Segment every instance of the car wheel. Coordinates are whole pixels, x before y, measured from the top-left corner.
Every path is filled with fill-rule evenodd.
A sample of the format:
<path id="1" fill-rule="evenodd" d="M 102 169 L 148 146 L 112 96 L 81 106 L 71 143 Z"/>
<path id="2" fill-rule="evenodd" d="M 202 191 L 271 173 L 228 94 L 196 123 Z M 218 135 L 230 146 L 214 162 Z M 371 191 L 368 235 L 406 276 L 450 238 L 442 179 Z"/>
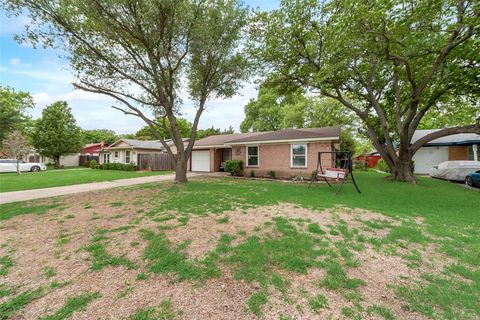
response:
<path id="1" fill-rule="evenodd" d="M 35 166 L 31 167 L 30 171 L 32 172 L 36 172 L 40 171 L 40 167 L 38 166 Z"/>
<path id="2" fill-rule="evenodd" d="M 471 177 L 467 176 L 465 179 L 465 184 L 468 186 L 473 187 L 473 179 Z"/>

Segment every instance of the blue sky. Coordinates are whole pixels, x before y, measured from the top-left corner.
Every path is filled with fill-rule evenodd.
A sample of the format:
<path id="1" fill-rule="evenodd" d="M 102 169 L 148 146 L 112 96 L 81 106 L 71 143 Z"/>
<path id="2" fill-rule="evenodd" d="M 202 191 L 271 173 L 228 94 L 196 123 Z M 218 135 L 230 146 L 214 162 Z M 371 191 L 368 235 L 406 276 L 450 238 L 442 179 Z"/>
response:
<path id="1" fill-rule="evenodd" d="M 33 48 L 31 46 L 15 42 L 14 35 L 22 33 L 25 26 L 29 22 L 27 17 L 23 16 L 12 18 L 7 17 L 4 12 L 0 10 L 0 82 L 2 86 L 10 86 L 17 90 L 30 92 L 37 106 L 30 112 L 33 118 L 39 117 L 43 108 L 47 105 L 58 100 L 64 100 L 69 103 L 79 126 L 85 129 L 98 129 L 102 128 L 111 129 L 119 133 L 134 133 L 144 125 L 143 121 L 131 116 L 126 116 L 110 107 L 117 103 L 109 98 L 96 94 L 87 93 L 73 89 L 72 83 L 74 79 L 69 69 L 68 61 L 60 59 L 57 52 L 53 49 Z M 250 99 L 256 96 L 257 91 L 255 83 L 247 82 L 238 95 L 226 100 L 214 100 L 208 103 L 207 110 L 203 113 L 199 128 L 207 128 L 212 126 L 226 128 L 231 125 L 238 131 L 244 116 L 243 107 Z M 279 0 L 243 0 L 248 6 L 265 10 L 270 10 L 278 6 Z M 192 120 L 195 114 L 192 102 L 185 101 L 182 111 L 187 119 Z"/>

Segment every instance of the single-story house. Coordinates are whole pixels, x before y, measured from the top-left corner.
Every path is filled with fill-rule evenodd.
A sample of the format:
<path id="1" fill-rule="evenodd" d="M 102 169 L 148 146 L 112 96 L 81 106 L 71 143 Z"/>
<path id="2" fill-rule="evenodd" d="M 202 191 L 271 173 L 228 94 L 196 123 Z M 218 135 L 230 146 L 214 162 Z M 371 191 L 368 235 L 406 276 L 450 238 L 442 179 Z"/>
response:
<path id="1" fill-rule="evenodd" d="M 54 163 L 54 160 L 48 157 L 40 155 L 34 148 L 31 152 L 23 157 L 23 160 L 30 162 L 35 162 L 39 163 L 52 164 Z M 72 167 L 79 166 L 79 158 L 80 154 L 79 153 L 66 155 L 60 157 L 59 161 L 61 166 L 68 167 Z"/>
<path id="2" fill-rule="evenodd" d="M 109 144 L 102 142 L 98 142 L 100 143 L 90 143 L 86 144 L 82 150 L 81 154 L 87 156 L 99 156 L 100 152 L 105 148 L 109 146 Z"/>
<path id="3" fill-rule="evenodd" d="M 100 152 L 100 164 L 109 162 L 131 164 L 129 163 L 138 164 L 138 154 L 161 153 L 165 153 L 167 152 L 162 144 L 159 140 L 146 140 L 124 139 L 120 139 L 107 147 L 103 148 Z M 165 140 L 175 154 L 176 148 L 171 140 Z M 184 138 L 184 143 L 185 147 L 188 143 L 189 139 Z"/>
<path id="4" fill-rule="evenodd" d="M 470 160 L 479 161 L 480 155 L 480 134 L 470 133 L 465 134 L 456 134 L 447 136 L 430 141 L 418 150 L 413 156 L 414 166 L 414 172 L 420 174 L 427 174 L 433 166 L 435 166 L 445 161 L 464 160 Z M 440 129 L 433 129 L 431 130 L 417 130 L 413 135 L 411 143 L 414 143 L 421 138 Z"/>
<path id="5" fill-rule="evenodd" d="M 328 127 L 324 128 L 290 129 L 275 131 L 246 133 L 210 136 L 195 142 L 191 156 L 190 171 L 211 172 L 221 171 L 224 162 L 231 159 L 244 161 L 244 174 L 249 176 L 253 170 L 256 176 L 267 176 L 269 171 L 274 171 L 277 177 L 289 177 L 295 175 L 310 176 L 317 166 L 318 152 L 331 152 L 339 148 L 340 136 L 340 129 L 335 127 Z M 326 154 L 322 158 L 322 166 L 327 167 L 333 166 L 333 156 Z"/>

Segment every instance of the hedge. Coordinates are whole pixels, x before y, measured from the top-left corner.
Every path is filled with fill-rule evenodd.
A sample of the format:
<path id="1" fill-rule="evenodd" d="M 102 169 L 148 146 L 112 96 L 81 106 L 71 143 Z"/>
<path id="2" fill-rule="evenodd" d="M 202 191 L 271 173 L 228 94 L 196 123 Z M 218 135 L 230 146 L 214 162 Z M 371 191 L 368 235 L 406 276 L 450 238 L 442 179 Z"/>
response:
<path id="1" fill-rule="evenodd" d="M 241 160 L 227 160 L 225 163 L 225 172 L 229 172 L 232 176 L 238 176 L 242 174 L 243 170 L 243 161 Z"/>

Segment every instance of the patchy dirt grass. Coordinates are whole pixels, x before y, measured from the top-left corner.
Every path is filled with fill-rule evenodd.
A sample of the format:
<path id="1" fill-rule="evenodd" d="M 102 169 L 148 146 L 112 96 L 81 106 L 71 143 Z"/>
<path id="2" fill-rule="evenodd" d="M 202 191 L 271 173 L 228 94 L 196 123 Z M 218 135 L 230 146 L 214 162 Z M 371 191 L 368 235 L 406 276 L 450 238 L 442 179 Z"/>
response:
<path id="1" fill-rule="evenodd" d="M 172 210 L 155 210 L 167 197 L 160 188 L 142 188 L 120 189 L 67 196 L 54 200 L 62 203 L 39 215 L 21 215 L 0 222 L 0 257 L 7 257 L 12 261 L 0 279 L 0 310 L 15 310 L 0 318 L 35 319 L 54 314 L 64 314 L 71 319 L 126 319 L 140 313 L 153 314 L 168 302 L 169 314 L 177 319 L 250 319 L 260 317 L 265 319 L 390 318 L 413 319 L 428 318 L 414 309 L 398 295 L 397 288 L 421 281 L 425 272 L 435 276 L 455 261 L 440 254 L 437 247 L 429 242 L 423 218 L 392 218 L 370 211 L 339 206 L 324 210 L 314 210 L 287 203 L 238 208 L 215 214 L 190 215 Z M 13 299 L 26 292 L 41 289 L 41 293 L 24 303 Z M 188 276 L 200 266 L 215 271 L 202 277 Z M 157 261 L 147 260 L 145 254 L 147 246 L 158 251 Z M 84 300 L 80 306 L 68 309 L 76 297 L 94 297 Z M 157 263 L 159 272 L 151 270 L 152 263 Z M 178 273 L 187 275 L 179 281 Z M 151 233 L 150 238 L 144 236 L 147 231 Z"/>

